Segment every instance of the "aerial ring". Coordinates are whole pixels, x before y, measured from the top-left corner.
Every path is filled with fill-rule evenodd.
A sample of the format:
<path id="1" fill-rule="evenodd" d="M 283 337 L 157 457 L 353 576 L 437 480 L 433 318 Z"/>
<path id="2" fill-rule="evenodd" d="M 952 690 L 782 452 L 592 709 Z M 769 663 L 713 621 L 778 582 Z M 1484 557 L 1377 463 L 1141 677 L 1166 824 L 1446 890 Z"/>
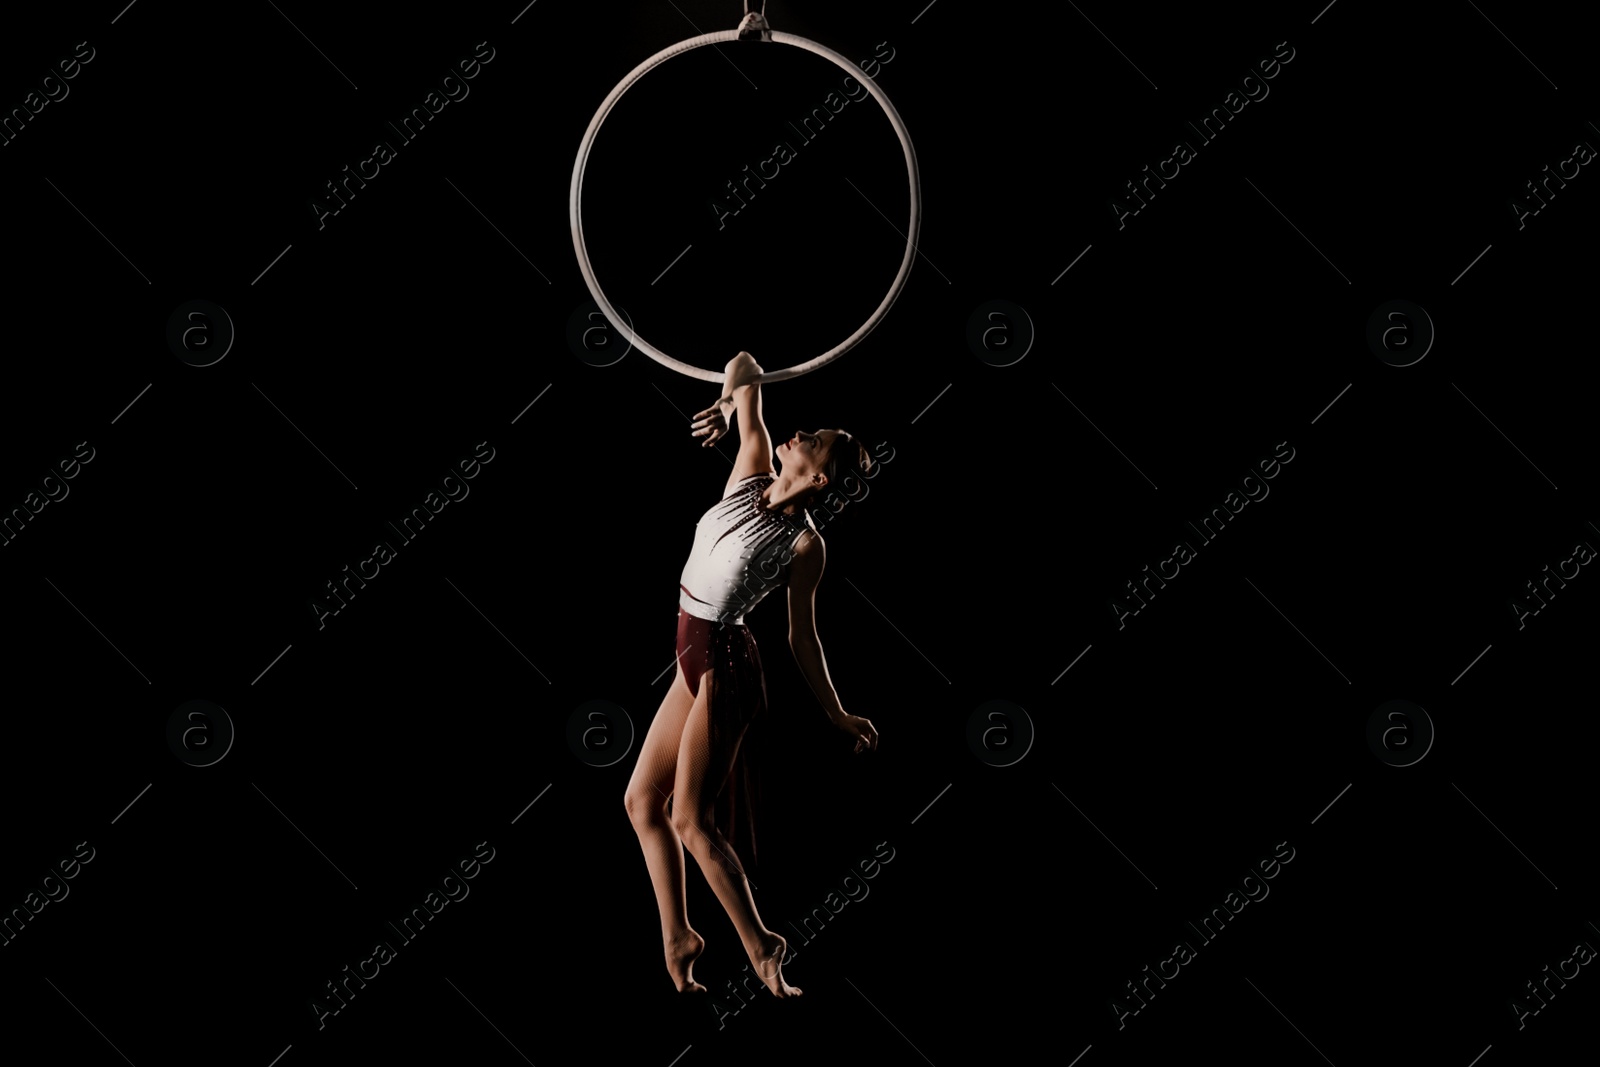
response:
<path id="1" fill-rule="evenodd" d="M 610 92 L 590 122 L 577 152 L 569 198 L 569 216 L 578 263 L 591 295 L 611 325 L 634 346 L 658 362 L 692 378 L 721 383 L 724 373 L 691 365 L 666 354 L 636 332 L 610 303 L 596 278 L 584 239 L 581 213 L 583 180 L 593 142 L 603 123 L 622 96 L 649 71 L 672 57 L 699 47 L 740 40 L 739 30 L 710 33 L 679 42 L 641 62 Z M 769 41 L 803 49 L 827 59 L 856 76 L 881 107 L 900 141 L 907 165 L 910 206 L 906 248 L 899 270 L 888 292 L 866 322 L 836 346 L 798 365 L 763 373 L 762 382 L 779 381 L 813 371 L 849 351 L 880 323 L 909 280 L 921 221 L 920 180 L 914 149 L 904 122 L 883 91 L 852 62 L 837 52 L 805 37 L 772 31 Z"/>

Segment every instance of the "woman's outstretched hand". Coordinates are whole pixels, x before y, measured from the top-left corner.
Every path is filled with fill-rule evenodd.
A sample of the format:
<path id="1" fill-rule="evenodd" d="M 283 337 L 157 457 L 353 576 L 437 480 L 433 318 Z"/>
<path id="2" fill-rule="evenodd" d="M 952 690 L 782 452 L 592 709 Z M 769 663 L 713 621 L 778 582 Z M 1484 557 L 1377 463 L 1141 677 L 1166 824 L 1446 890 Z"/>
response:
<path id="1" fill-rule="evenodd" d="M 848 714 L 838 722 L 838 727 L 855 738 L 854 753 L 858 754 L 867 750 L 876 751 L 878 744 L 878 733 L 869 719 Z"/>
<path id="2" fill-rule="evenodd" d="M 729 426 L 728 420 L 735 408 L 730 396 L 719 399 L 713 406 L 696 413 L 692 426 L 692 436 L 705 436 L 702 447 L 708 447 L 712 445 L 727 433 Z"/>

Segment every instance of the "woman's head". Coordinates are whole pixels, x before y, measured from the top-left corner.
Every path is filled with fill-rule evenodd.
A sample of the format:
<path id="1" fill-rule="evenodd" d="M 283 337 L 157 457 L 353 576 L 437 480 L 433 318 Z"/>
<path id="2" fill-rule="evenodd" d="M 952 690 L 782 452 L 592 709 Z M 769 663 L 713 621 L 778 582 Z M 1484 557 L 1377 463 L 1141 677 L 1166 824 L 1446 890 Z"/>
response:
<path id="1" fill-rule="evenodd" d="M 777 446 L 776 454 L 784 473 L 810 489 L 807 501 L 818 498 L 831 487 L 842 501 L 860 493 L 856 485 L 869 475 L 873 464 L 867 449 L 851 433 L 838 429 L 822 429 L 812 432 L 799 430 L 793 437 Z"/>

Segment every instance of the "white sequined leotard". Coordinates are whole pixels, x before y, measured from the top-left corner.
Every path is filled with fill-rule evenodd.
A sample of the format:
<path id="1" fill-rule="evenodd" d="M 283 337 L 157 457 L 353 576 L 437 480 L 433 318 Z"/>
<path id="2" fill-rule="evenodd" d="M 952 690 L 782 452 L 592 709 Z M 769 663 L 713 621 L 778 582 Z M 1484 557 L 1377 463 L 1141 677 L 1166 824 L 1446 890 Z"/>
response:
<path id="1" fill-rule="evenodd" d="M 764 508 L 760 494 L 776 479 L 772 472 L 762 472 L 738 481 L 723 499 L 706 511 L 697 524 L 694 544 L 680 579 L 680 605 L 685 612 L 703 619 L 742 625 L 743 616 L 771 591 L 785 583 L 784 566 L 789 562 L 798 539 L 811 529 L 803 510 L 792 516 Z"/>

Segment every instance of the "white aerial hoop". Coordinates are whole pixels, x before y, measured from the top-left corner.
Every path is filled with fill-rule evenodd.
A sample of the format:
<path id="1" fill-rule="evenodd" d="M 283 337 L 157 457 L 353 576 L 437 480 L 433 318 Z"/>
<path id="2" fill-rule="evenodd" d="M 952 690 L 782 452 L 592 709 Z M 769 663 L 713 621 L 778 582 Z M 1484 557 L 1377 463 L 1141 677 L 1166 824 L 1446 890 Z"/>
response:
<path id="1" fill-rule="evenodd" d="M 764 373 L 761 381 L 773 382 L 801 375 L 824 365 L 850 350 L 881 322 L 907 282 L 914 261 L 921 216 L 919 170 L 910 136 L 899 114 L 877 84 L 846 57 L 821 44 L 801 36 L 771 31 L 762 12 L 765 0 L 746 0 L 746 14 L 738 30 L 709 33 L 687 39 L 656 53 L 633 69 L 607 96 L 589 124 L 576 155 L 569 200 L 569 215 L 578 264 L 592 297 L 613 328 L 648 356 L 680 373 L 705 381 L 722 382 L 724 373 L 687 364 L 670 356 L 639 335 L 610 303 L 595 276 L 584 238 L 581 214 L 583 180 L 593 142 L 607 116 L 628 89 L 652 69 L 674 56 L 703 46 L 741 40 L 754 40 L 802 48 L 829 60 L 858 78 L 884 111 L 900 141 L 907 164 L 910 206 L 906 248 L 898 273 L 885 297 L 864 324 L 833 348 L 801 364 Z"/>

